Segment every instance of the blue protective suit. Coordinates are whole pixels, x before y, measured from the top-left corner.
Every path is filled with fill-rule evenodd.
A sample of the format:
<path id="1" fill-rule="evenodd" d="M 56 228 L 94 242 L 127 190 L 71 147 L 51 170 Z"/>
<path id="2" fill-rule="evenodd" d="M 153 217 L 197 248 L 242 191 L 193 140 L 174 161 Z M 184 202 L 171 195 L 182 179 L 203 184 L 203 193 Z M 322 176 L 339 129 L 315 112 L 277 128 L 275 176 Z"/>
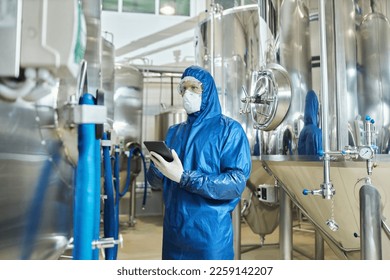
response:
<path id="1" fill-rule="evenodd" d="M 148 182 L 154 186 L 163 180 L 163 194 L 165 209 L 163 228 L 163 259 L 233 259 L 233 233 L 231 213 L 239 201 L 251 171 L 251 160 L 249 143 L 240 123 L 228 117 L 222 115 L 216 87 L 212 76 L 205 69 L 195 66 L 191 66 L 185 70 L 182 76 L 192 76 L 201 81 L 203 88 L 201 110 L 189 115 L 187 121 L 170 127 L 167 133 L 166 140 L 167 145 L 176 151 L 183 165 L 184 171 L 179 184 L 163 176 L 152 162 L 147 173 Z"/>
<path id="2" fill-rule="evenodd" d="M 305 103 L 304 122 L 304 126 L 300 134 L 298 144 L 298 155 L 318 155 L 319 151 L 322 150 L 322 132 L 318 125 L 318 119 L 317 115 L 318 111 L 318 100 L 316 94 L 313 90 L 309 90 L 306 96 Z"/>

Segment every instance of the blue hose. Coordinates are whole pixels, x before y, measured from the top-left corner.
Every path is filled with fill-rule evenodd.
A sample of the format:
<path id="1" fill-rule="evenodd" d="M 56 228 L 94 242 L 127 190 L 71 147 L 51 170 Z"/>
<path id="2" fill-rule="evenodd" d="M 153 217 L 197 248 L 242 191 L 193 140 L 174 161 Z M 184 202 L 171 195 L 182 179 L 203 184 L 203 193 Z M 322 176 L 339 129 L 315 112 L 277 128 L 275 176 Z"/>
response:
<path id="1" fill-rule="evenodd" d="M 110 152 L 110 146 L 103 146 L 103 153 L 104 175 L 104 191 L 106 196 L 104 204 L 104 237 L 108 238 L 109 237 L 114 238 L 114 240 L 117 240 L 118 232 L 118 217 L 116 213 L 115 205 L 114 188 L 112 178 L 112 172 Z M 105 260 L 115 260 L 117 257 L 117 250 L 113 250 L 118 246 L 116 245 L 112 248 L 105 248 Z M 103 140 L 108 140 L 107 134 L 105 131 L 103 134 Z"/>
<path id="2" fill-rule="evenodd" d="M 86 260 L 97 259 L 98 255 L 98 249 L 92 249 L 92 242 L 98 239 L 96 230 L 100 224 L 100 207 L 96 207 L 100 200 L 100 166 L 96 169 L 96 163 L 100 163 L 100 152 L 97 156 L 97 143 L 95 133 L 95 124 L 80 124 L 78 127 L 78 145 L 79 157 L 76 172 L 76 176 L 74 206 L 74 240 L 73 259 L 78 260 Z M 90 94 L 85 93 L 80 99 L 80 104 L 91 105 L 95 105 L 94 97 Z"/>
<path id="3" fill-rule="evenodd" d="M 145 175 L 144 184 L 144 194 L 143 199 L 142 208 L 144 208 L 146 203 L 147 188 L 146 169 L 146 163 L 145 158 L 140 148 L 138 147 L 134 147 L 130 149 L 129 154 L 127 168 L 127 174 L 125 186 L 124 190 L 121 192 L 119 192 L 119 196 L 120 198 L 124 196 L 126 194 L 130 187 L 131 171 L 131 161 L 132 157 L 135 152 L 139 152 L 141 156 L 143 163 L 144 171 Z"/>

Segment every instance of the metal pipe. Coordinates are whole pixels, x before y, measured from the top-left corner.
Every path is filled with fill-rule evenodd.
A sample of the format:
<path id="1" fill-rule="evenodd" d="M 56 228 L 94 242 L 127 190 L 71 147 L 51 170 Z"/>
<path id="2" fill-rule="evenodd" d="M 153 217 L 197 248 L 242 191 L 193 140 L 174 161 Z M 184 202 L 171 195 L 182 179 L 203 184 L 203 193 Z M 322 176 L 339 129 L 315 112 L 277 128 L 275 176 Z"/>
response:
<path id="1" fill-rule="evenodd" d="M 280 219 L 279 232 L 280 254 L 280 259 L 287 260 L 291 260 L 292 258 L 293 247 L 292 244 L 292 220 L 291 201 L 284 189 L 280 188 Z"/>
<path id="2" fill-rule="evenodd" d="M 324 260 L 324 240 L 319 231 L 320 230 L 315 230 L 315 259 L 318 260 Z"/>
<path id="3" fill-rule="evenodd" d="M 131 182 L 130 193 L 130 197 L 129 222 L 129 226 L 133 227 L 136 223 L 135 214 L 136 216 L 136 178 L 133 178 Z"/>
<path id="4" fill-rule="evenodd" d="M 98 251 L 92 249 L 92 243 L 95 239 L 95 234 L 96 224 L 99 225 L 100 219 L 96 220 L 96 211 L 100 214 L 98 209 L 96 209 L 96 193 L 100 186 L 100 178 L 97 182 L 96 163 L 96 151 L 95 146 L 96 142 L 95 135 L 95 124 L 80 124 L 78 127 L 78 143 L 79 157 L 76 172 L 76 177 L 74 205 L 74 240 L 73 259 L 78 260 L 90 260 L 95 258 L 95 253 L 92 251 Z M 94 105 L 94 99 L 92 95 L 88 94 L 84 94 L 80 99 L 80 104 Z M 100 197 L 98 201 L 100 204 Z"/>
<path id="5" fill-rule="evenodd" d="M 268 22 L 267 11 L 267 1 L 258 0 L 258 17 L 259 25 L 258 23 L 259 41 L 259 49 L 258 47 L 259 53 L 259 62 L 258 60 L 259 65 L 259 69 L 261 70 L 265 68 L 266 63 L 264 60 L 264 56 L 262 48 L 262 39 L 263 35 L 261 33 L 261 28 L 260 28 L 262 20 L 264 19 L 267 24 L 270 22 Z"/>
<path id="6" fill-rule="evenodd" d="M 215 12 L 214 1 L 212 1 L 211 8 L 210 30 L 210 38 L 211 36 L 210 45 L 210 73 L 214 78 L 215 71 L 214 67 L 215 49 Z"/>
<path id="7" fill-rule="evenodd" d="M 327 50 L 326 34 L 325 13 L 325 0 L 321 0 L 319 5 L 320 9 L 319 14 L 320 31 L 321 67 L 321 86 L 322 128 L 322 137 L 324 157 L 324 181 L 321 186 L 323 190 L 323 197 L 330 200 L 333 194 L 332 185 L 330 181 L 330 157 L 328 153 L 330 149 L 329 137 L 328 126 L 329 104 L 328 95 L 328 83 Z"/>
<path id="8" fill-rule="evenodd" d="M 382 260 L 381 228 L 381 218 L 380 203 L 381 199 L 380 195 L 378 191 L 372 184 L 367 183 L 361 187 L 359 192 L 360 212 L 360 236 L 361 258 L 363 260 Z"/>

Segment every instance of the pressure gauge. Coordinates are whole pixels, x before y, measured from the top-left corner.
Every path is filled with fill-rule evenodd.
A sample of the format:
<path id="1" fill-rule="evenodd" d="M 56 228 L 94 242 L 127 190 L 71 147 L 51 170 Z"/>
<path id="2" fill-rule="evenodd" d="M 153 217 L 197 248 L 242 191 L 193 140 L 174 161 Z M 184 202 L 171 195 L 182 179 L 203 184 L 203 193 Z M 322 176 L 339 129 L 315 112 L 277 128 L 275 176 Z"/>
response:
<path id="1" fill-rule="evenodd" d="M 359 156 L 364 159 L 366 160 L 374 158 L 373 157 L 374 152 L 372 148 L 368 146 L 364 146 L 360 148 L 359 152 Z"/>

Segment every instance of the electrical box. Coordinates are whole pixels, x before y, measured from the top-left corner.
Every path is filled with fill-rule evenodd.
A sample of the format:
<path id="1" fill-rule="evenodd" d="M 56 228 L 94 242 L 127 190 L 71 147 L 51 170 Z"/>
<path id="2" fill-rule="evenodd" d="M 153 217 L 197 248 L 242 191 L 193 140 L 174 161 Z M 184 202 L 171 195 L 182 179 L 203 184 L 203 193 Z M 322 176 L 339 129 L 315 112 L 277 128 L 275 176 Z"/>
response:
<path id="1" fill-rule="evenodd" d="M 50 70 L 55 76 L 63 78 L 72 77 L 77 77 L 79 70 L 79 65 L 84 56 L 86 44 L 86 28 L 84 16 L 78 0 L 24 0 L 22 4 L 21 48 L 20 65 L 23 68 L 31 67 L 34 68 L 45 68 Z"/>
<path id="2" fill-rule="evenodd" d="M 270 203 L 277 203 L 278 201 L 278 187 L 277 187 L 273 185 L 266 184 L 262 184 L 258 186 L 257 191 L 258 197 L 260 201 L 262 201 Z"/>

